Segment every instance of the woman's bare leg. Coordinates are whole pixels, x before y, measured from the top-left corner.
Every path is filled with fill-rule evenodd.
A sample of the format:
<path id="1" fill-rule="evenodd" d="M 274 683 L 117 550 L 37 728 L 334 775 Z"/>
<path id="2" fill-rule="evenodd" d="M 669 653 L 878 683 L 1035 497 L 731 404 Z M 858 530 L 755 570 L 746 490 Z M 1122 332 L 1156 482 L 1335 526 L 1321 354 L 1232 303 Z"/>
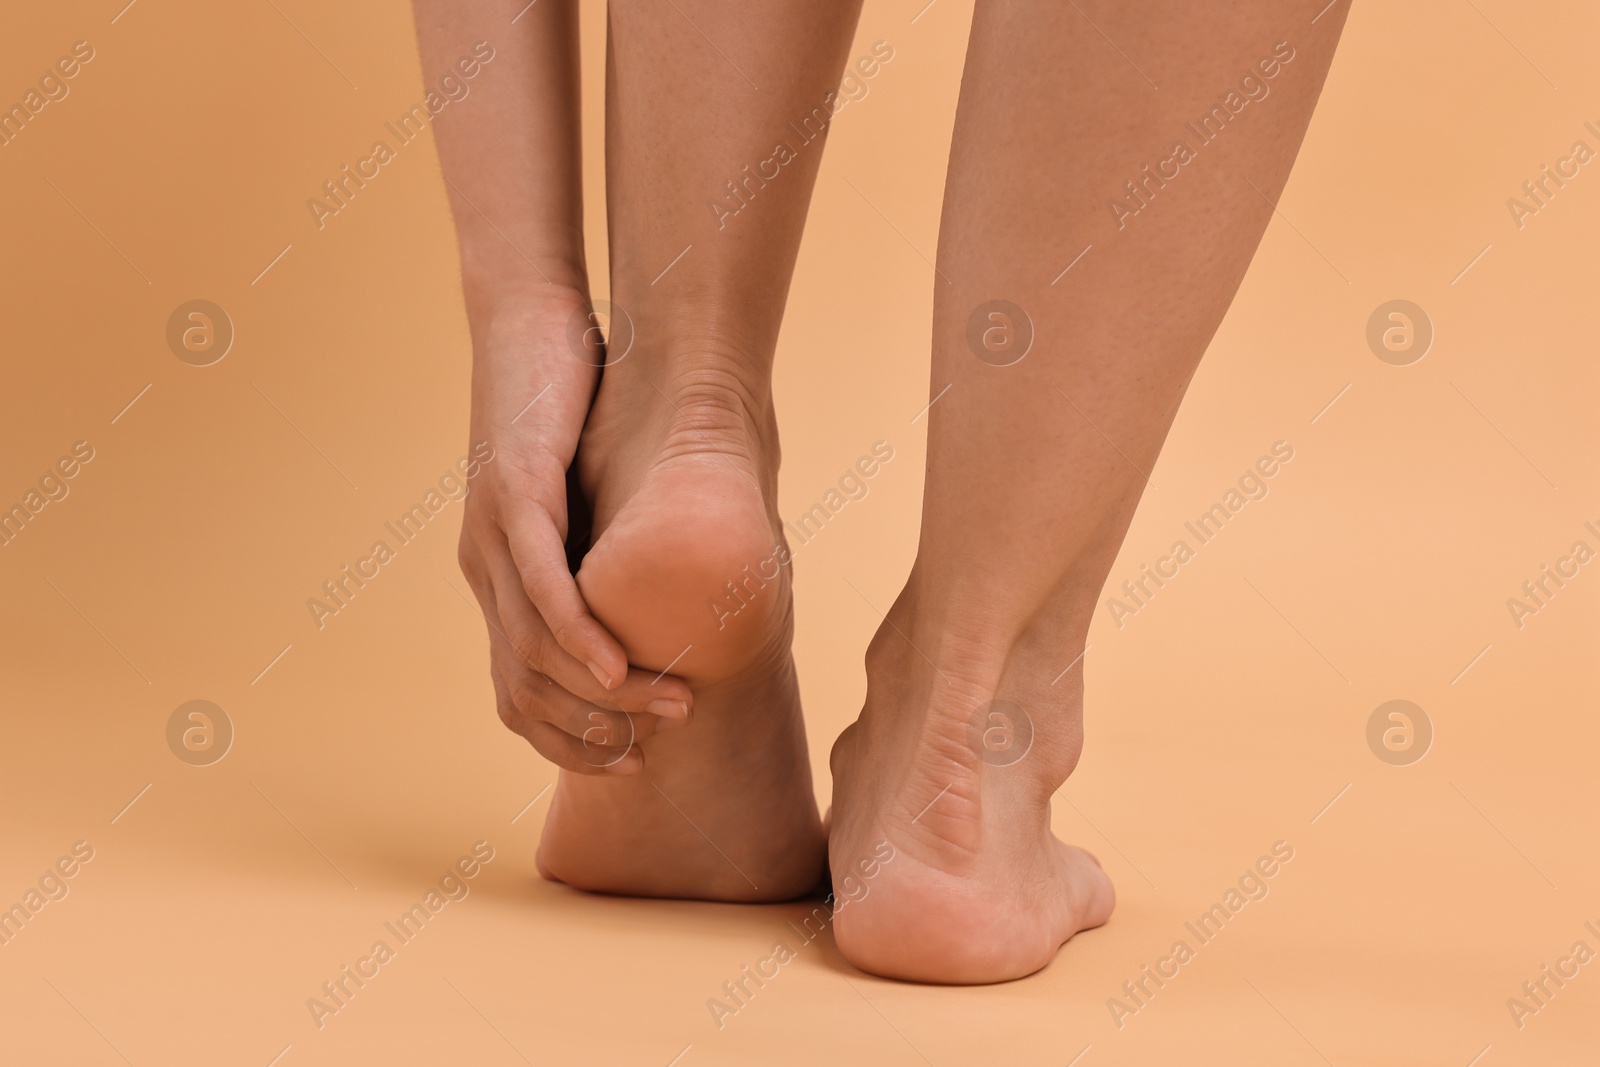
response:
<path id="1" fill-rule="evenodd" d="M 613 349 L 578 451 L 578 471 L 594 513 L 593 544 L 576 578 L 586 603 L 639 667 L 670 671 L 694 687 L 691 725 L 642 740 L 644 772 L 627 778 L 563 774 L 541 844 L 540 864 L 548 875 L 581 887 L 636 894 L 748 900 L 793 898 L 820 881 L 826 845 L 813 793 L 790 645 L 792 626 L 789 571 L 776 505 L 778 443 L 770 387 L 772 357 L 809 200 L 860 0 L 777 0 L 754 6 L 723 0 L 613 0 L 609 17 L 607 147 Z"/>
<path id="2" fill-rule="evenodd" d="M 869 686 L 864 713 L 836 744 L 832 872 L 840 897 L 870 872 L 867 896 L 841 910 L 834 926 L 841 952 L 859 967 L 889 976 L 944 982 L 994 982 L 1044 967 L 1066 939 L 1108 918 L 1115 894 L 1095 859 L 1050 834 L 1050 797 L 1075 767 L 1081 747 L 1082 664 L 1060 673 L 1083 652 L 1093 608 L 1185 389 L 1244 274 L 1290 171 L 1335 50 L 1346 8 L 1341 4 L 1311 23 L 1317 5 L 1261 0 L 1225 5 L 978 0 L 961 93 L 937 259 L 932 390 L 950 389 L 932 409 L 922 535 L 914 571 L 867 655 Z M 1010 301 L 1032 319 L 1032 350 L 1008 367 L 1026 327 L 993 300 Z"/>
<path id="3" fill-rule="evenodd" d="M 436 144 L 457 228 L 464 295 L 473 344 L 470 452 L 478 475 L 466 500 L 459 555 L 464 573 L 482 606 L 489 635 L 491 676 L 500 718 L 550 760 L 571 771 L 612 776 L 642 771 L 641 754 L 627 743 L 608 748 L 594 743 L 597 723 L 625 743 L 684 722 L 693 694 L 683 680 L 629 668 L 625 649 L 590 615 L 568 566 L 564 546 L 569 526 L 567 476 L 599 378 L 598 369 L 572 358 L 568 324 L 591 311 L 581 225 L 577 0 L 548 0 L 524 12 L 510 31 L 500 0 L 414 0 L 419 49 L 429 96 L 405 121 L 415 127 L 433 113 Z"/>

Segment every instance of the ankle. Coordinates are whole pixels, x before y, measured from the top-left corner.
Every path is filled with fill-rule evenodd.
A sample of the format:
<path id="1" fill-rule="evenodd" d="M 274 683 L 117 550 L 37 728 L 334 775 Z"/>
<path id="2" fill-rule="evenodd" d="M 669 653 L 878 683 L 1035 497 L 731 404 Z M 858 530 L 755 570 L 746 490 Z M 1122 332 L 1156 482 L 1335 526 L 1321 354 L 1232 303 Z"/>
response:
<path id="1" fill-rule="evenodd" d="M 1025 616 L 1007 615 L 995 608 L 994 598 L 957 591 L 934 596 L 916 570 L 869 647 L 866 658 L 868 691 L 866 719 L 877 720 L 879 729 L 898 730 L 911 726 L 925 738 L 941 738 L 952 758 L 976 770 L 985 765 L 1002 769 L 1016 767 L 1045 797 L 1071 775 L 1082 749 L 1083 657 L 1092 602 L 1077 608 L 1078 595 L 1061 597 Z"/>
<path id="2" fill-rule="evenodd" d="M 605 409 L 636 429 L 641 412 L 654 412 L 664 425 L 674 429 L 684 449 L 742 453 L 755 460 L 752 448 L 764 453 L 776 451 L 777 431 L 769 362 L 739 347 L 703 338 L 689 340 L 677 337 L 650 336 L 639 340 L 625 358 L 605 369 L 600 387 L 611 394 Z"/>
<path id="3" fill-rule="evenodd" d="M 621 365 L 633 364 L 633 374 L 648 370 L 652 376 L 669 378 L 681 370 L 721 374 L 735 381 L 742 390 L 769 401 L 777 334 L 751 322 L 751 309 L 728 305 L 724 300 L 690 298 L 668 302 L 636 295 L 620 297 L 614 313 L 627 313 L 627 327 L 638 341 Z"/>
<path id="4" fill-rule="evenodd" d="M 918 556 L 902 592 L 891 607 L 885 623 L 866 654 L 869 675 L 876 657 L 895 659 L 909 645 L 933 661 L 946 674 L 953 673 L 979 688 L 992 687 L 1004 676 L 1018 683 L 1039 671 L 1049 683 L 1084 650 L 1097 599 L 1105 578 L 1102 574 L 1064 573 L 1052 581 L 1018 582 L 1015 568 L 999 557 L 989 557 L 974 567 L 964 562 L 931 562 L 924 551 Z"/>

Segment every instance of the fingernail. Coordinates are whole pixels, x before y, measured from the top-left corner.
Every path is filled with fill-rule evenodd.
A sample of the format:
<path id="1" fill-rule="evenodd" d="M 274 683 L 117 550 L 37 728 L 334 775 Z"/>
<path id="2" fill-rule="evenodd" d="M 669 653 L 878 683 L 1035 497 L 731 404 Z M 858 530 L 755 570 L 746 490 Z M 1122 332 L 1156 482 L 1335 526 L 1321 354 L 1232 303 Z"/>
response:
<path id="1" fill-rule="evenodd" d="M 645 706 L 645 712 L 677 722 L 687 722 L 688 708 L 686 701 L 667 698 L 660 698 L 649 701 Z"/>
<path id="2" fill-rule="evenodd" d="M 588 661 L 587 666 L 603 687 L 609 690 L 613 687 L 613 683 L 609 674 L 595 661 Z"/>

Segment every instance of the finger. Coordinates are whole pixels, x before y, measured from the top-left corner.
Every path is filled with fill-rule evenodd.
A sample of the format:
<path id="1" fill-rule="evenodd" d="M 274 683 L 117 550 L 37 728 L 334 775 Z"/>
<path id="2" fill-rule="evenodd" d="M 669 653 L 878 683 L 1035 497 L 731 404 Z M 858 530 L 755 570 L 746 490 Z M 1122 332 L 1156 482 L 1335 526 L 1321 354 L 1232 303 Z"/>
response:
<path id="1" fill-rule="evenodd" d="M 642 768 L 642 755 L 633 742 L 665 728 L 685 724 L 687 719 L 664 720 L 654 715 L 630 715 L 609 712 L 585 703 L 521 661 L 509 640 L 493 621 L 498 611 L 492 583 L 484 579 L 476 559 L 467 562 L 468 549 L 463 548 L 464 566 L 484 608 L 490 639 L 491 678 L 496 694 L 497 712 L 503 724 L 529 741 L 538 752 L 561 768 L 584 774 L 631 774 Z M 570 733 L 551 723 L 552 718 L 569 726 Z M 522 595 L 519 587 L 513 594 Z"/>
<path id="2" fill-rule="evenodd" d="M 528 598 L 539 610 L 557 644 L 586 667 L 607 690 L 614 689 L 627 677 L 627 657 L 620 643 L 589 613 L 568 567 L 563 539 L 547 513 L 532 504 L 509 508 L 503 523 L 511 554 Z"/>
<path id="3" fill-rule="evenodd" d="M 619 709 L 631 712 L 642 712 L 672 720 L 686 720 L 693 708 L 693 694 L 689 686 L 680 678 L 630 667 L 622 684 L 608 694 Z"/>
<path id="4" fill-rule="evenodd" d="M 485 549 L 475 531 L 476 525 L 469 517 L 463 524 L 458 540 L 457 551 L 457 561 L 459 569 L 479 603 L 480 609 L 486 616 L 492 617 L 494 613 L 492 590 L 484 557 Z"/>
<path id="5" fill-rule="evenodd" d="M 464 566 L 463 570 L 478 577 L 473 583 L 483 609 L 490 645 L 490 673 L 496 696 L 497 713 L 506 727 L 526 737 L 532 722 L 548 718 L 552 709 L 571 710 L 582 703 L 578 698 L 557 686 L 545 675 L 532 669 L 517 653 L 496 622 L 497 606 L 493 587 L 482 570 Z"/>
<path id="6" fill-rule="evenodd" d="M 613 705 L 596 678 L 556 643 L 535 606 L 529 602 L 503 531 L 492 525 L 468 547 L 465 530 L 461 552 L 462 569 L 473 581 L 490 633 L 492 649 L 497 638 L 511 649 L 510 657 L 524 668 L 549 676 L 560 674 L 563 682 L 580 687 L 578 695 L 608 707 Z M 507 663 L 501 665 L 509 677 L 513 672 Z"/>
<path id="7" fill-rule="evenodd" d="M 613 762 L 620 751 L 661 731 L 684 726 L 684 720 L 665 720 L 653 715 L 631 715 L 627 713 L 606 711 L 584 702 L 567 711 L 544 719 L 564 732 L 578 739 L 595 762 L 603 764 Z"/>
<path id="8" fill-rule="evenodd" d="M 590 748 L 577 738 L 547 722 L 536 720 L 530 720 L 525 731 L 520 731 L 539 753 L 562 769 L 581 774 L 626 776 L 640 772 L 644 765 L 642 750 L 637 744 L 611 750 Z"/>
<path id="9" fill-rule="evenodd" d="M 495 694 L 497 715 L 507 729 L 524 736 L 529 725 L 534 720 L 534 716 L 518 707 L 511 695 L 511 688 L 497 665 L 491 657 L 490 674 Z"/>
<path id="10" fill-rule="evenodd" d="M 502 634 L 525 664 L 551 677 L 559 686 L 589 702 L 613 710 L 647 713 L 679 719 L 686 718 L 693 706 L 693 692 L 680 678 L 631 668 L 626 669 L 620 684 L 611 689 L 602 685 L 582 663 L 557 643 L 537 605 L 529 602 L 518 571 L 508 549 L 488 553 L 482 564 L 487 568 Z"/>
<path id="11" fill-rule="evenodd" d="M 526 717 L 548 722 L 582 741 L 585 747 L 597 751 L 596 758 L 608 763 L 614 756 L 597 750 L 624 749 L 634 742 L 687 724 L 687 718 L 665 718 L 649 713 L 631 714 L 599 707 L 572 694 L 540 672 L 529 669 L 519 661 L 507 642 L 499 636 L 491 634 L 491 660 L 515 708 Z"/>
<path id="12" fill-rule="evenodd" d="M 572 736 L 520 708 L 511 696 L 512 689 L 497 667 L 490 667 L 490 677 L 494 684 L 494 705 L 506 727 L 532 745 L 534 750 L 559 768 L 578 774 L 619 774 L 628 771 L 616 771 L 626 760 L 615 761 L 609 765 L 590 756 L 588 761 L 579 758 L 580 743 Z"/>

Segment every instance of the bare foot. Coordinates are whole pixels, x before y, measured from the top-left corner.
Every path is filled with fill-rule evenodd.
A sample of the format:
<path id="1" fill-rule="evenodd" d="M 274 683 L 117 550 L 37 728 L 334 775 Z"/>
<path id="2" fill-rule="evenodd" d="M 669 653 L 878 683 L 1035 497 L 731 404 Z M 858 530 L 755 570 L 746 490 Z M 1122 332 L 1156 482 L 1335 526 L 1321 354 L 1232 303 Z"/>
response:
<path id="1" fill-rule="evenodd" d="M 695 691 L 694 711 L 688 726 L 642 739 L 643 772 L 625 777 L 561 774 L 538 854 L 540 873 L 580 888 L 622 894 L 737 901 L 789 900 L 814 888 L 821 879 L 826 845 L 814 797 L 790 644 L 793 626 L 788 559 L 774 502 L 778 461 L 775 420 L 765 388 L 748 388 L 728 360 L 691 354 L 653 364 L 636 354 L 606 371 L 579 450 L 579 479 L 594 510 L 593 545 L 578 573 L 578 584 L 593 614 L 624 644 L 633 665 L 682 677 Z"/>
<path id="2" fill-rule="evenodd" d="M 834 796 L 830 857 L 837 899 L 848 901 L 835 917 L 834 932 L 840 952 L 857 968 L 887 977 L 953 985 L 1017 979 L 1045 967 L 1069 937 L 1107 921 L 1116 901 L 1112 884 L 1092 854 L 1061 842 L 1050 831 L 1050 797 L 1075 767 L 1081 745 L 1082 674 L 1076 668 L 1050 686 L 1060 661 L 1060 645 L 1001 647 L 991 638 L 963 642 L 942 619 L 918 622 L 916 573 L 868 651 L 868 693 L 863 714 L 840 737 L 832 753 Z"/>

